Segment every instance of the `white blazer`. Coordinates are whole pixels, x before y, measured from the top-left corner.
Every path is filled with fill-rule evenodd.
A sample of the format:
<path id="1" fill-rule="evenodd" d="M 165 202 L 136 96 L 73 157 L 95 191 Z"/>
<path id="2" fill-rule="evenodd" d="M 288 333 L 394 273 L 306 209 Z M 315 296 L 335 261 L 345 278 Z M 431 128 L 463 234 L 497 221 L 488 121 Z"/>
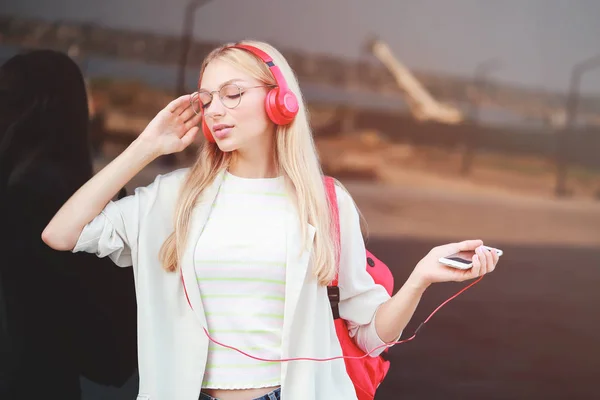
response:
<path id="1" fill-rule="evenodd" d="M 179 190 L 190 169 L 182 169 L 160 176 L 149 186 L 136 189 L 134 194 L 108 204 L 102 212 L 84 228 L 73 252 L 86 251 L 101 257 L 109 256 L 120 267 L 133 266 L 137 301 L 139 385 L 139 400 L 197 400 L 201 391 L 209 341 L 203 330 L 207 325 L 193 263 L 194 249 L 205 224 L 223 178 L 223 171 L 206 190 L 193 213 L 193 220 L 181 264 L 181 273 L 167 273 L 160 264 L 158 254 L 163 243 L 173 230 L 174 212 Z M 288 218 L 285 305 L 282 338 L 282 358 L 303 357 L 322 358 L 343 355 L 336 334 L 326 288 L 319 285 L 311 273 L 311 248 L 301 250 L 301 227 L 295 211 L 290 209 Z M 340 316 L 349 322 L 349 330 L 363 350 L 368 351 L 383 343 L 376 333 L 374 319 L 378 307 L 390 297 L 381 285 L 376 285 L 365 269 L 366 254 L 357 211 L 350 196 L 342 188 L 337 188 L 340 215 L 341 251 L 339 282 L 341 301 L 339 305 Z M 357 399 L 353 385 L 346 372 L 343 359 L 325 362 L 295 361 L 282 363 L 281 376 L 282 398 L 286 400 L 327 399 Z M 309 244 L 313 241 L 316 229 L 308 225 Z M 187 301 L 182 280 L 183 279 L 192 308 Z"/>

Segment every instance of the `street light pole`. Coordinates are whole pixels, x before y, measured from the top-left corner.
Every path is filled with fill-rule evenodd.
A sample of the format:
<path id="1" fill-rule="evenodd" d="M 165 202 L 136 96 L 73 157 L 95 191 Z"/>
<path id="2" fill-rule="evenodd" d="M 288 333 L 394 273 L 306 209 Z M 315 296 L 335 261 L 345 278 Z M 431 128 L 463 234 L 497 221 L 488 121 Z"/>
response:
<path id="1" fill-rule="evenodd" d="M 501 67 L 501 63 L 499 59 L 493 58 L 480 63 L 475 69 L 474 74 L 475 97 L 480 97 L 482 93 L 486 87 L 488 82 L 489 74 L 493 71 L 498 69 Z M 479 116 L 479 101 L 471 101 L 471 117 L 475 120 L 477 120 Z"/>
<path id="2" fill-rule="evenodd" d="M 187 62 L 189 53 L 193 39 L 193 34 L 195 14 L 198 8 L 207 4 L 211 0 L 192 0 L 186 7 L 184 16 L 183 29 L 180 44 L 181 47 L 178 73 L 177 77 L 176 92 L 177 96 L 185 95 L 185 86 Z"/>
<path id="3" fill-rule="evenodd" d="M 556 177 L 555 196 L 562 197 L 567 195 L 566 181 L 567 181 L 568 158 L 569 154 L 568 131 L 573 129 L 576 125 L 577 113 L 579 102 L 579 89 L 582 76 L 585 72 L 596 68 L 600 66 L 600 55 L 589 58 L 573 66 L 571 74 L 569 89 L 565 107 L 565 123 L 562 129 L 558 131 L 556 151 L 555 155 L 556 159 L 557 173 Z"/>
<path id="4" fill-rule="evenodd" d="M 501 64 L 499 59 L 492 58 L 478 64 L 474 72 L 474 90 L 470 99 L 470 114 L 471 120 L 477 123 L 479 119 L 479 114 L 480 108 L 479 104 L 483 90 L 486 88 L 488 81 L 488 77 L 491 71 L 500 68 Z M 472 126 L 471 129 L 470 134 L 465 135 L 465 145 L 460 172 L 464 177 L 470 173 L 473 161 L 477 138 L 477 126 Z"/>
<path id="5" fill-rule="evenodd" d="M 565 125 L 558 131 L 556 151 L 556 185 L 554 190 L 556 197 L 562 197 L 567 195 L 567 173 L 569 153 L 568 131 L 574 128 L 577 120 L 577 109 L 579 105 L 579 85 L 581 82 L 581 78 L 584 73 L 600 66 L 600 54 L 582 61 L 574 65 L 571 71 L 571 81 L 569 85 L 569 92 L 565 108 Z"/>

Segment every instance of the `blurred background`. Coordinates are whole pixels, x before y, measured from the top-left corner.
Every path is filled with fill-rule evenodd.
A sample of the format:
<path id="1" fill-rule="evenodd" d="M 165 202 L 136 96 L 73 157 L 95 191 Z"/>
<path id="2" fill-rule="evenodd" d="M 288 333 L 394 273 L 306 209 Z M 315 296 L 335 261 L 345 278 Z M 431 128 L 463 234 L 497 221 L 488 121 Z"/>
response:
<path id="1" fill-rule="evenodd" d="M 390 350 L 391 370 L 376 399 L 581 399 L 598 398 L 596 380 L 600 371 L 600 321 L 595 310 L 600 304 L 600 28 L 600 2 L 592 0 L 446 0 L 328 0 L 282 1 L 258 0 L 106 0 L 102 2 L 63 0 L 9 0 L 0 10 L 0 62 L 28 48 L 52 48 L 68 53 L 79 65 L 88 83 L 92 145 L 97 170 L 119 154 L 173 97 L 195 90 L 200 62 L 211 49 L 225 42 L 251 38 L 268 41 L 280 49 L 296 72 L 307 103 L 324 170 L 339 179 L 348 187 L 369 224 L 368 248 L 392 268 L 398 289 L 422 256 L 434 245 L 474 237 L 505 250 L 497 271 L 440 310 L 413 341 Z M 156 175 L 190 164 L 195 154 L 193 148 L 183 154 L 160 158 L 129 183 L 128 190 L 150 183 Z M 465 285 L 446 284 L 430 288 L 403 336 L 409 336 L 436 306 Z M 131 399 L 138 392 L 135 375 L 121 388 L 107 387 L 82 379 L 85 399 Z"/>

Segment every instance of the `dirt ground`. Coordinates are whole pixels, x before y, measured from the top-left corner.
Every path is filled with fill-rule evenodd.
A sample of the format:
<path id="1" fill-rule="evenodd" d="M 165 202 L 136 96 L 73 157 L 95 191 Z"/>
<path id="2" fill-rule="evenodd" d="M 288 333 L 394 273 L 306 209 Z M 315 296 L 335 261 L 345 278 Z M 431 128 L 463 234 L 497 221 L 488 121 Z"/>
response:
<path id="1" fill-rule="evenodd" d="M 333 172 L 352 171 L 358 175 L 371 176 L 379 181 L 391 184 L 427 186 L 448 184 L 472 192 L 493 192 L 548 198 L 554 197 L 556 174 L 555 165 L 548 160 L 532 157 L 487 153 L 480 151 L 475 154 L 472 170 L 466 177 L 459 174 L 464 154 L 459 150 L 412 146 L 404 144 L 386 142 L 374 131 L 365 131 L 332 138 L 316 139 L 324 166 Z M 568 174 L 567 185 L 573 199 L 600 199 L 600 172 L 571 167 Z"/>
<path id="2" fill-rule="evenodd" d="M 467 178 L 459 175 L 461 155 L 430 149 L 417 149 L 406 146 L 383 143 L 373 135 L 365 134 L 359 146 L 355 139 L 352 144 L 344 144 L 342 139 L 328 139 L 318 141 L 324 164 L 329 173 L 347 176 L 350 169 L 358 176 L 370 177 L 371 182 L 357 182 L 349 178 L 343 181 L 354 196 L 369 225 L 370 232 L 376 236 L 406 236 L 426 239 L 454 237 L 458 240 L 465 237 L 480 237 L 487 241 L 507 243 L 582 246 L 600 246 L 600 201 L 594 197 L 594 189 L 600 188 L 600 175 L 592 175 L 578 180 L 571 178 L 569 187 L 575 195 L 566 199 L 558 199 L 553 196 L 554 184 L 552 169 L 544 168 L 541 161 L 522 159 L 511 160 L 513 169 L 497 166 L 504 161 L 500 156 L 480 155 L 475 159 L 473 171 Z"/>

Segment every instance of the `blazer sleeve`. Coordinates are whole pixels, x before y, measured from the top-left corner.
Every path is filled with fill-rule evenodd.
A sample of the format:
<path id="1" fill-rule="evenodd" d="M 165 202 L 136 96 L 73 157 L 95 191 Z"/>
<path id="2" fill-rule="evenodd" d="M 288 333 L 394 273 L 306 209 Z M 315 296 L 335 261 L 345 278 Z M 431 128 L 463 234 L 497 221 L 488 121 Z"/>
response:
<path id="1" fill-rule="evenodd" d="M 340 300 L 339 307 L 340 317 L 346 320 L 350 336 L 354 338 L 357 344 L 363 351 L 368 352 L 377 347 L 385 344 L 377 333 L 375 325 L 375 318 L 378 308 L 390 298 L 384 287 L 376 283 L 366 270 L 366 250 L 363 237 L 361 232 L 359 215 L 353 200 L 347 192 L 343 189 L 336 187 L 340 220 L 341 251 L 338 284 L 340 291 Z M 376 357 L 384 351 L 386 347 L 382 347 L 371 353 L 371 357 Z"/>
<path id="2" fill-rule="evenodd" d="M 97 216 L 84 227 L 73 250 L 74 253 L 82 251 L 95 254 L 99 257 L 108 257 L 117 265 L 121 267 L 133 266 L 134 255 L 138 249 L 139 227 L 142 220 L 157 197 L 162 177 L 160 174 L 149 186 L 137 188 L 133 194 L 108 203 L 98 216 Z"/>

